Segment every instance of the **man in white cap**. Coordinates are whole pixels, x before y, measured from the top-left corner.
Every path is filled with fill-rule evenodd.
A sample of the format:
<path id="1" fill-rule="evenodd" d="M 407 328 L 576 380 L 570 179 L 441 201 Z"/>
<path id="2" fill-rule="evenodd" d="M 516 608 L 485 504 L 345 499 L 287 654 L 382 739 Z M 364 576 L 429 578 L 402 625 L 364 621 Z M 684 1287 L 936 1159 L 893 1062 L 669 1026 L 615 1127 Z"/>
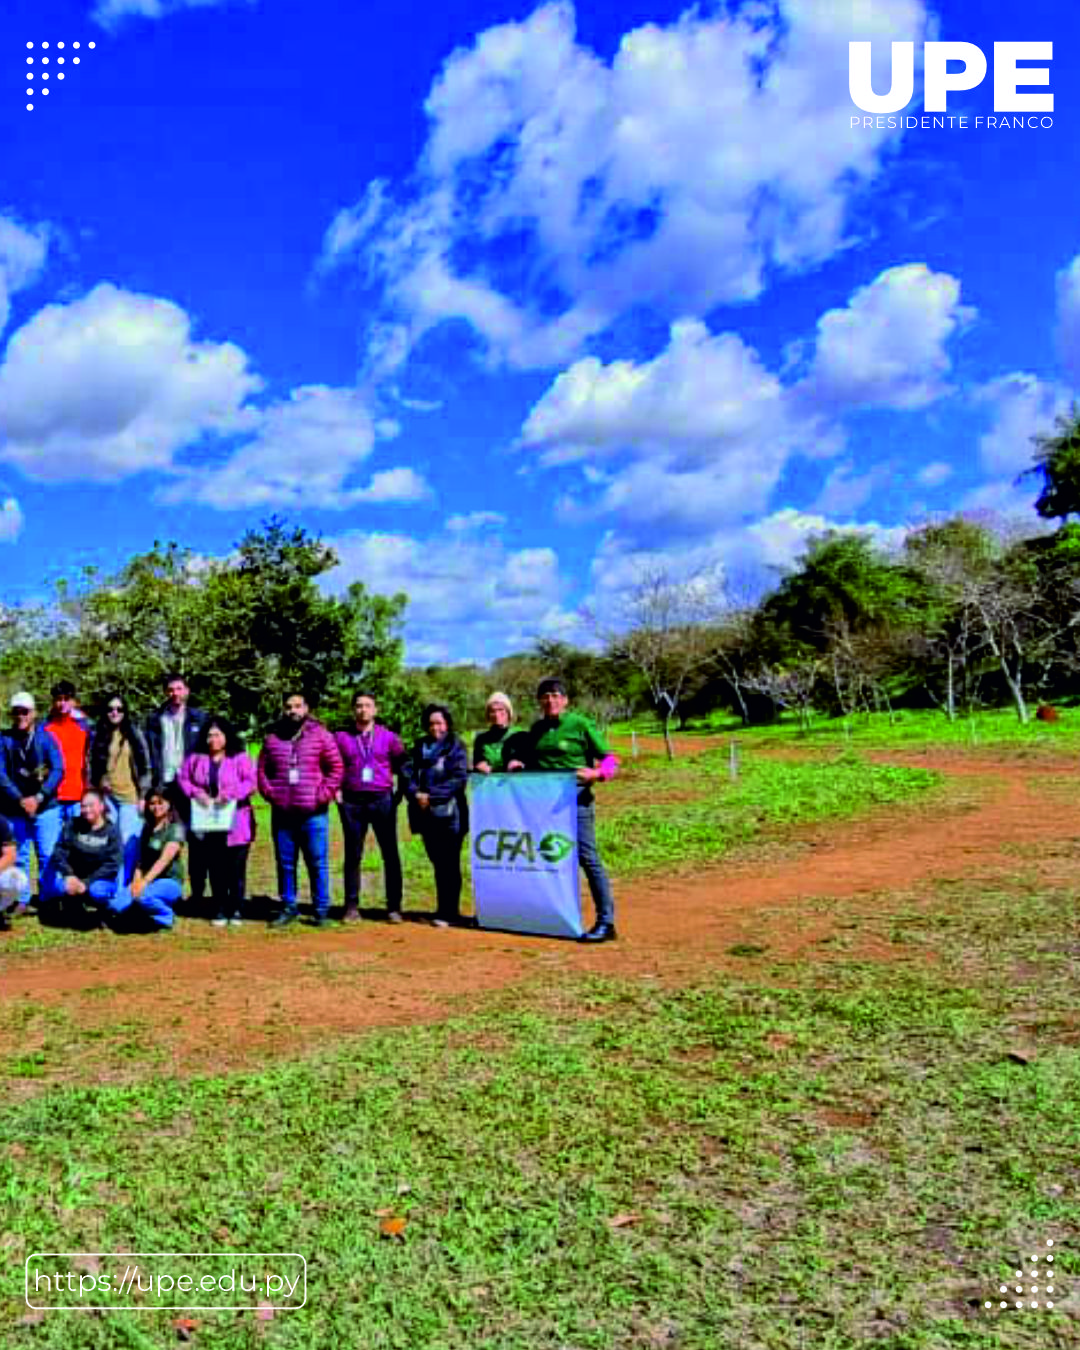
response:
<path id="1" fill-rule="evenodd" d="M 36 722 L 36 703 L 28 691 L 18 691 L 10 700 L 12 727 L 0 734 L 0 814 L 9 820 L 17 852 L 17 870 L 28 876 L 32 843 L 37 857 L 39 882 L 59 837 L 62 821 L 56 793 L 63 775 L 63 762 L 58 742 Z"/>

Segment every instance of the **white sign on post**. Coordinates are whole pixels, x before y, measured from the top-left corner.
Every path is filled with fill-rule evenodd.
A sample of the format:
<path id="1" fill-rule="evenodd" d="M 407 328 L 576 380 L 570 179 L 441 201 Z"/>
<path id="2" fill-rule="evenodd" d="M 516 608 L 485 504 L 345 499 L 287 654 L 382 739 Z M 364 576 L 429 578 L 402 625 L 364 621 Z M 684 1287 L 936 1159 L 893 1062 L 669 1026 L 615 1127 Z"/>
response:
<path id="1" fill-rule="evenodd" d="M 581 914 L 577 844 L 577 797 L 579 789 L 574 773 L 523 773 L 478 775 L 471 779 L 471 864 L 477 916 L 480 927 L 571 938 L 579 937 L 584 930 Z"/>

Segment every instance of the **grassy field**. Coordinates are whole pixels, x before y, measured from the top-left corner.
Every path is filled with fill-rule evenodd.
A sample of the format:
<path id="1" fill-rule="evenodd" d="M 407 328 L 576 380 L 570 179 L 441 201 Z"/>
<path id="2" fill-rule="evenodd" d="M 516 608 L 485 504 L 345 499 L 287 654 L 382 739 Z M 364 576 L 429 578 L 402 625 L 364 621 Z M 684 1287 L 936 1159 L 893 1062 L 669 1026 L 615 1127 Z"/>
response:
<path id="1" fill-rule="evenodd" d="M 149 1349 L 188 1341 L 211 1350 L 417 1347 L 421 1350 L 838 1350 L 871 1344 L 893 1350 L 1000 1350 L 1076 1345 L 1080 1224 L 1080 959 L 1074 886 L 1063 884 L 1079 853 L 1072 839 L 1046 853 L 1015 852 L 1010 872 L 992 885 L 961 879 L 915 891 L 887 876 L 878 895 L 811 901 L 800 912 L 829 919 L 833 933 L 813 955 L 779 960 L 752 943 L 731 946 L 728 967 L 676 987 L 656 978 L 549 974 L 490 997 L 472 1017 L 348 1037 L 313 1054 L 210 1079 L 164 1077 L 140 1026 L 93 1032 L 95 1066 L 123 1068 L 125 1082 L 97 1086 L 77 1069 L 91 1033 L 66 1025 L 67 1084 L 38 1079 L 32 1057 L 9 1059 L 0 1111 L 1 1346 Z M 826 821 L 873 804 L 949 796 L 925 770 L 892 770 L 828 751 L 807 761 L 744 757 L 740 779 L 729 782 L 726 752 L 634 765 L 605 799 L 605 847 L 619 877 L 684 867 L 754 841 L 783 837 L 791 822 Z M 308 1303 L 301 1311 L 37 1313 L 22 1302 L 23 1260 L 32 1251 L 302 1252 L 308 1260 Z M 999 1308 L 1019 1262 L 1055 1254 L 1055 1310 Z M 888 964 L 857 958 L 869 936 L 890 948 Z M 359 995 L 364 977 L 334 970 L 343 1000 Z"/>
<path id="2" fill-rule="evenodd" d="M 857 918 L 910 949 L 911 962 L 887 968 L 835 959 L 826 973 L 750 958 L 744 976 L 666 992 L 645 981 L 579 981 L 518 991 L 471 1020 L 366 1037 L 308 1060 L 223 1079 L 56 1091 L 8 1106 L 0 1117 L 0 1184 L 14 1281 L 28 1250 L 302 1251 L 310 1262 L 308 1307 L 264 1323 L 230 1314 L 197 1313 L 197 1343 L 209 1347 L 581 1347 L 839 1347 L 1045 1346 L 1074 1344 L 1080 1210 L 1080 1064 L 1076 1051 L 1080 946 L 1063 938 L 1073 918 L 1073 895 L 1034 888 L 1023 877 L 997 892 L 955 886 L 933 896 L 901 895 Z M 168 1345 L 172 1314 L 51 1314 L 26 1333 L 26 1343 L 62 1347 Z M 1049 1237 L 1056 1239 L 1059 1312 L 999 1310 L 999 1285 Z M 399 1237 L 380 1235 L 387 1215 L 406 1220 Z M 27 1315 L 9 1291 L 0 1317 Z M 1049 1033 L 1037 1055 L 1027 1043 L 1037 1027 Z"/>
<path id="3" fill-rule="evenodd" d="M 739 719 L 719 713 L 675 734 L 676 743 L 702 736 L 727 736 L 750 748 L 777 745 L 877 749 L 951 746 L 1037 754 L 1080 751 L 1080 707 L 1058 707 L 1058 722 L 1036 721 L 1032 704 L 1030 721 L 1022 725 L 1012 709 L 990 709 L 959 717 L 951 723 L 939 710 L 900 710 L 893 713 L 859 713 L 843 719 L 814 715 L 808 730 L 800 727 L 794 714 L 786 714 L 771 725 L 745 728 Z M 624 745 L 634 730 L 640 736 L 658 737 L 663 730 L 655 718 L 642 718 L 630 723 L 615 723 L 609 730 Z"/>

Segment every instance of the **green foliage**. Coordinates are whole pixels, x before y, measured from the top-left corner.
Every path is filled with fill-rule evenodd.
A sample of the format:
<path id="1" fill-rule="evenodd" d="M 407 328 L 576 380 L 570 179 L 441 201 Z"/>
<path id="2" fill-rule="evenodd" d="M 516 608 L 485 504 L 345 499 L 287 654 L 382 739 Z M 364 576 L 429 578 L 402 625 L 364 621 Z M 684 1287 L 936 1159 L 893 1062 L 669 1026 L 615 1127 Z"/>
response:
<path id="1" fill-rule="evenodd" d="M 279 713 L 281 696 L 290 688 L 300 689 L 330 717 L 347 716 L 353 686 L 371 683 L 391 710 L 400 693 L 403 644 L 400 633 L 407 597 L 374 596 L 358 581 L 340 599 L 324 594 L 317 582 L 338 562 L 329 545 L 273 517 L 256 530 L 248 530 L 231 556 L 207 561 L 174 543 L 160 544 L 128 561 L 114 577 L 103 577 L 92 569 L 58 586 L 53 617 L 42 611 L 17 617 L 3 634 L 0 671 L 6 685 L 24 684 L 41 693 L 60 675 L 74 679 L 85 705 L 92 708 L 112 689 L 123 693 L 137 710 L 147 711 L 160 698 L 162 677 L 175 670 L 187 677 L 195 702 L 230 715 L 243 728 L 252 729 Z"/>
<path id="2" fill-rule="evenodd" d="M 1067 520 L 1069 515 L 1080 513 L 1080 407 L 1074 402 L 1068 414 L 1059 414 L 1056 420 L 1056 434 L 1040 434 L 1032 439 L 1036 447 L 1033 465 L 1019 477 L 1034 475 L 1042 478 L 1042 489 L 1035 503 L 1036 513 L 1045 518 Z"/>

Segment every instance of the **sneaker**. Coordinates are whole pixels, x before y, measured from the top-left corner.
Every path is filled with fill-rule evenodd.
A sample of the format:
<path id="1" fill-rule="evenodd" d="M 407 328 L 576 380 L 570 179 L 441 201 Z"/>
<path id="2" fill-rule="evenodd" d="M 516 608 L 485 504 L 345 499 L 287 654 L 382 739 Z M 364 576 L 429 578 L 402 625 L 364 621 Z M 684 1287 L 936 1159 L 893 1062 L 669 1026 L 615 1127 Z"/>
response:
<path id="1" fill-rule="evenodd" d="M 342 921 L 346 923 L 353 923 L 361 921 L 361 916 L 357 903 L 347 903 L 342 916 Z"/>
<path id="2" fill-rule="evenodd" d="M 440 918 L 435 918 L 431 920 L 431 926 L 440 929 L 446 929 L 450 926 L 447 920 Z"/>
<path id="3" fill-rule="evenodd" d="M 283 928 L 296 922 L 299 917 L 298 911 L 294 909 L 284 909 L 277 916 L 270 921 L 269 927 L 274 928 Z"/>
<path id="4" fill-rule="evenodd" d="M 392 924 L 400 924 L 404 923 L 404 918 L 402 912 L 397 910 L 393 910 L 387 912 L 387 921 Z"/>
<path id="5" fill-rule="evenodd" d="M 330 921 L 328 915 L 317 915 L 312 922 L 314 927 L 322 929 L 330 926 Z"/>
<path id="6" fill-rule="evenodd" d="M 219 928 L 227 926 L 228 921 L 225 916 L 215 916 L 210 922 L 212 926 Z"/>
<path id="7" fill-rule="evenodd" d="M 237 928 L 242 926 L 243 920 L 240 914 L 236 914 L 228 919 L 228 926 Z"/>

